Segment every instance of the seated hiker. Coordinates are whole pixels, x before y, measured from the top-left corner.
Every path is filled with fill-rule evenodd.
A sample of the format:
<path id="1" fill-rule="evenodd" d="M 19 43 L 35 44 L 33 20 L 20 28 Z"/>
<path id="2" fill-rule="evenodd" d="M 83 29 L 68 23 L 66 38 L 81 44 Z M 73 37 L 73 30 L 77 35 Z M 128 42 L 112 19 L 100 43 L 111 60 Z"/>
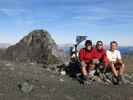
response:
<path id="1" fill-rule="evenodd" d="M 94 72 L 95 66 L 96 65 L 92 64 L 92 62 L 94 54 L 94 49 L 92 45 L 92 41 L 90 40 L 86 40 L 85 44 L 85 48 L 80 49 L 79 56 L 79 57 L 81 64 L 81 70 L 82 74 L 85 79 L 89 79 L 88 75 L 89 76 L 93 76 Z"/>
<path id="2" fill-rule="evenodd" d="M 105 49 L 103 47 L 103 42 L 101 41 L 97 41 L 95 48 L 94 56 L 93 63 L 94 65 L 95 63 L 97 71 L 101 71 L 104 72 L 109 63 L 109 61 L 107 57 Z"/>
<path id="3" fill-rule="evenodd" d="M 118 46 L 118 43 L 116 41 L 112 41 L 110 44 L 110 50 L 107 50 L 107 56 L 109 60 L 110 64 L 108 65 L 110 66 L 114 76 L 119 84 L 120 81 L 121 83 L 122 81 L 122 77 L 124 69 L 124 66 L 121 55 L 119 50 L 117 50 Z"/>

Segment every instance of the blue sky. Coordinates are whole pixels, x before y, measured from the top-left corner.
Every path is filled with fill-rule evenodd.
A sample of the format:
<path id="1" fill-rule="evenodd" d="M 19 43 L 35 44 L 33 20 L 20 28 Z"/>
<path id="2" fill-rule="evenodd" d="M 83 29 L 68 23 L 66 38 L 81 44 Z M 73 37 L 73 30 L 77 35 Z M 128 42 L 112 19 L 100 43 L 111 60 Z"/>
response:
<path id="1" fill-rule="evenodd" d="M 0 0 L 0 42 L 3 43 L 9 43 L 13 44 L 15 43 L 25 35 L 29 32 L 35 29 L 45 29 L 49 31 L 54 39 L 59 44 L 69 43 L 73 43 L 75 39 L 76 35 L 87 35 L 89 40 L 90 39 L 94 41 L 94 42 L 98 40 L 102 40 L 107 44 L 112 40 L 116 40 L 118 41 L 120 45 L 129 46 L 133 46 L 133 27 L 132 29 L 133 23 L 133 0 Z"/>

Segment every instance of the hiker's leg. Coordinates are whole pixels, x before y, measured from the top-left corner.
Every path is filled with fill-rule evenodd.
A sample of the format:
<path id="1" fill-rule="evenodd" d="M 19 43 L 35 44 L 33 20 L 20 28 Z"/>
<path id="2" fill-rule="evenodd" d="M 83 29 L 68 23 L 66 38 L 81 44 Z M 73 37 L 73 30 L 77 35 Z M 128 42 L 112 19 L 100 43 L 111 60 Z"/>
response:
<path id="1" fill-rule="evenodd" d="M 119 75 L 123 75 L 125 69 L 125 65 L 123 63 L 121 67 L 120 65 L 119 74 Z"/>
<path id="2" fill-rule="evenodd" d="M 96 65 L 96 74 L 98 77 L 99 78 L 102 80 L 104 80 L 103 72 L 104 68 L 104 64 L 100 64 L 102 63 Z"/>
<path id="3" fill-rule="evenodd" d="M 87 74 L 86 66 L 83 66 L 81 69 L 83 75 L 86 76 Z"/>
<path id="4" fill-rule="evenodd" d="M 88 70 L 90 79 L 93 77 L 96 71 L 95 70 L 96 65 L 94 64 L 89 64 L 89 69 Z"/>
<path id="5" fill-rule="evenodd" d="M 107 73 L 106 72 L 109 68 L 110 65 L 104 65 L 103 72 L 103 73 Z"/>
<path id="6" fill-rule="evenodd" d="M 118 66 L 116 68 L 118 69 L 118 73 L 120 76 L 123 75 L 124 70 L 125 68 L 123 63 L 122 60 L 117 60 L 115 65 Z"/>
<path id="7" fill-rule="evenodd" d="M 127 83 L 127 82 L 124 77 L 123 75 L 124 73 L 125 65 L 123 64 L 121 64 L 119 71 L 119 84 L 126 83 Z"/>
<path id="8" fill-rule="evenodd" d="M 89 64 L 89 71 L 94 70 L 96 66 L 95 64 Z"/>
<path id="9" fill-rule="evenodd" d="M 114 76 L 117 77 L 118 77 L 118 73 L 115 67 L 115 65 L 116 64 L 112 63 L 110 64 L 111 68 L 112 71 Z"/>
<path id="10" fill-rule="evenodd" d="M 87 69 L 87 64 L 83 61 L 81 61 L 81 73 L 85 76 L 88 74 Z"/>

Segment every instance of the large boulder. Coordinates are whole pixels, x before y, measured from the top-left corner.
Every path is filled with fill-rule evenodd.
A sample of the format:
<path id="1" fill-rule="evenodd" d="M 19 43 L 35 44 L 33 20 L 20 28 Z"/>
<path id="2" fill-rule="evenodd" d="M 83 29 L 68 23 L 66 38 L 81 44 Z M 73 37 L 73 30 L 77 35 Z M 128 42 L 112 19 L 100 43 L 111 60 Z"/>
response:
<path id="1" fill-rule="evenodd" d="M 53 64 L 61 62 L 63 58 L 62 59 L 63 55 L 63 52 L 60 52 L 60 51 L 57 46 L 55 42 L 52 38 L 50 34 L 45 30 L 35 30 L 31 32 L 16 44 L 12 46 L 11 46 L 7 49 L 5 54 L 4 57 L 9 60 L 17 61 L 22 62 L 35 62 L 40 63 Z"/>

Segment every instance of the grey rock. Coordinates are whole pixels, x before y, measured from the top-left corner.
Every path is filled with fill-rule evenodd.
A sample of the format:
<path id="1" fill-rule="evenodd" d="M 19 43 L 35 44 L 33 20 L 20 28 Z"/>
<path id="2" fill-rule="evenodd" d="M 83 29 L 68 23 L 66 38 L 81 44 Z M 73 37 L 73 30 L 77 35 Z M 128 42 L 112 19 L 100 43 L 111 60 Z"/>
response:
<path id="1" fill-rule="evenodd" d="M 4 65 L 8 67 L 14 65 L 10 63 L 7 63 Z"/>
<path id="2" fill-rule="evenodd" d="M 43 85 L 40 87 L 44 89 L 47 87 Z"/>
<path id="3" fill-rule="evenodd" d="M 125 84 L 130 84 L 131 82 L 131 81 L 123 76 L 122 77 L 122 82 Z"/>
<path id="4" fill-rule="evenodd" d="M 14 71 L 16 69 L 13 67 L 8 68 L 12 71 Z"/>
<path id="5" fill-rule="evenodd" d="M 132 75 L 128 74 L 126 74 L 123 76 L 127 79 L 132 79 Z"/>
<path id="6" fill-rule="evenodd" d="M 60 51 L 57 46 L 55 42 L 52 38 L 48 31 L 44 30 L 35 30 L 31 32 L 16 44 L 12 46 L 9 47 L 6 51 L 3 57 L 5 57 L 5 59 L 10 60 L 21 62 L 30 62 L 34 63 L 32 62 L 43 63 L 50 64 L 63 62 L 63 59 L 64 55 L 63 51 Z"/>
<path id="7" fill-rule="evenodd" d="M 124 74 L 126 75 L 123 75 L 123 79 L 125 83 L 131 83 L 133 80 L 133 79 L 132 75 L 128 74 Z"/>
<path id="8" fill-rule="evenodd" d="M 64 79 L 60 78 L 59 80 L 60 82 L 64 82 Z"/>
<path id="9" fill-rule="evenodd" d="M 63 76 L 66 75 L 66 71 L 62 71 L 59 73 Z"/>
<path id="10" fill-rule="evenodd" d="M 33 90 L 34 86 L 27 81 L 24 82 L 19 84 L 18 85 L 18 86 L 21 92 L 25 93 L 29 93 Z"/>

